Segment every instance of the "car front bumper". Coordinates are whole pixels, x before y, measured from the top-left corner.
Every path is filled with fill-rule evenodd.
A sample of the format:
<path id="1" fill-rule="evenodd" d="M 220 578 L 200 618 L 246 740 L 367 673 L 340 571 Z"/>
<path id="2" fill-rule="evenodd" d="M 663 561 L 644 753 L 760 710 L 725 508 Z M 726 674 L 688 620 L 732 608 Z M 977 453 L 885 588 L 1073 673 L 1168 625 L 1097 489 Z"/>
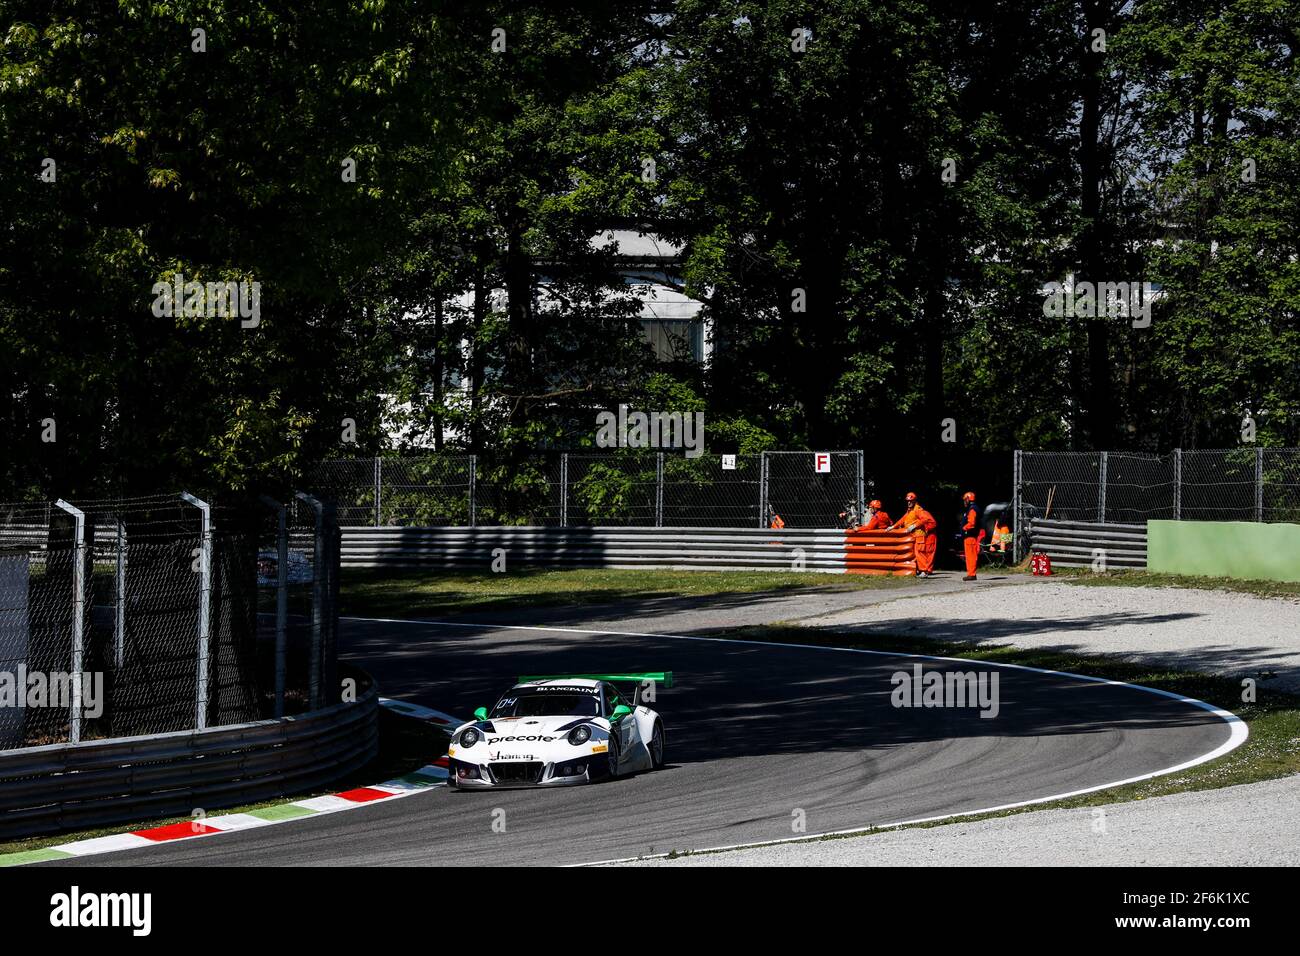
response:
<path id="1" fill-rule="evenodd" d="M 572 786 L 591 782 L 591 762 L 597 758 L 593 756 L 583 756 L 567 760 L 546 762 L 526 761 L 492 761 L 477 763 L 449 758 L 448 786 L 458 789 L 517 789 Z M 563 767 L 567 769 L 574 772 L 563 772 Z"/>

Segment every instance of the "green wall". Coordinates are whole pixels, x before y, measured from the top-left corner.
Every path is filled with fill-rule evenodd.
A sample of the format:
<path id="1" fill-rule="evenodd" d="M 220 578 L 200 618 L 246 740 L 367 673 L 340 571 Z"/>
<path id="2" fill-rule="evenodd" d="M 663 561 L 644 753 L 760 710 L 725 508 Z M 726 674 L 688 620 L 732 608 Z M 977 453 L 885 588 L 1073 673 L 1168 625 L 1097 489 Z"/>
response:
<path id="1" fill-rule="evenodd" d="M 1276 523 L 1184 521 L 1154 520 L 1148 522 L 1148 570 L 1202 576 L 1218 576 L 1246 579 L 1300 582 L 1300 525 Z"/>

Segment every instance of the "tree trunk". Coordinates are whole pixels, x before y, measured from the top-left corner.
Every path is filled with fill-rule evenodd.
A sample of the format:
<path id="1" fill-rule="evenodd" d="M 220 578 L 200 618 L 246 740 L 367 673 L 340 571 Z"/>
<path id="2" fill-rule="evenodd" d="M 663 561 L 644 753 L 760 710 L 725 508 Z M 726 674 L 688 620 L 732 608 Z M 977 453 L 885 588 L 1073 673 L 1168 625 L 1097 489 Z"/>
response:
<path id="1" fill-rule="evenodd" d="M 480 451 L 480 411 L 483 371 L 484 366 L 481 342 L 481 335 L 487 306 L 486 277 L 481 269 L 475 276 L 473 301 L 471 320 L 469 370 L 470 390 L 470 408 L 468 429 L 470 452 L 477 455 Z"/>
<path id="2" fill-rule="evenodd" d="M 1079 243 L 1079 280 L 1095 284 L 1106 279 L 1106 263 L 1100 239 L 1102 226 L 1100 221 L 1105 170 L 1100 143 L 1103 54 L 1092 52 L 1093 30 L 1100 28 L 1110 32 L 1101 1 L 1084 0 L 1084 43 L 1082 66 L 1079 164 L 1081 185 L 1080 208 L 1084 226 Z M 1112 404 L 1112 377 L 1107 320 L 1102 312 L 1103 303 L 1096 301 L 1098 314 L 1087 320 L 1088 381 L 1085 408 L 1089 444 L 1095 449 L 1107 449 L 1113 441 L 1114 415 Z"/>
<path id="3" fill-rule="evenodd" d="M 510 226 L 508 232 L 505 268 L 509 335 L 506 360 L 507 388 L 516 394 L 527 395 L 535 392 L 533 360 L 532 295 L 533 289 L 531 264 L 523 247 L 523 228 L 516 223 Z M 511 413 L 512 421 L 527 421 L 531 410 L 532 400 L 522 399 L 514 403 Z"/>
<path id="4" fill-rule="evenodd" d="M 944 290 L 945 276 L 941 270 L 933 276 L 926 292 L 921 328 L 924 367 L 922 371 L 924 422 L 923 440 L 925 447 L 937 447 L 942 436 L 941 421 L 945 418 L 946 402 L 944 390 L 944 340 L 947 322 L 946 309 L 947 303 Z M 969 423 L 959 423 L 959 427 L 969 427 Z M 938 260 L 947 263 L 946 256 Z"/>
<path id="5" fill-rule="evenodd" d="M 434 407 L 434 445 L 436 451 L 442 452 L 444 443 L 444 425 L 443 408 L 445 367 L 444 358 L 444 350 L 445 346 L 443 305 L 440 291 L 436 291 L 434 303 L 435 347 L 433 375 Z"/>

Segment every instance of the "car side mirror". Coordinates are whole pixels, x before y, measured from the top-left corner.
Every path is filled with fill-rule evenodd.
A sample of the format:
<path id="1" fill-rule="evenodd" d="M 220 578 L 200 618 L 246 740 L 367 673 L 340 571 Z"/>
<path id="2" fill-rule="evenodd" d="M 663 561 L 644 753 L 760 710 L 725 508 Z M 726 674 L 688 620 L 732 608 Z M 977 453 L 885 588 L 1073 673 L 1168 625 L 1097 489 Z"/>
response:
<path id="1" fill-rule="evenodd" d="M 632 713 L 632 708 L 623 704 L 621 704 L 616 706 L 610 718 L 611 723 L 616 722 L 625 716 Z"/>
<path id="2" fill-rule="evenodd" d="M 487 720 L 488 716 L 487 708 L 483 707 L 479 707 L 474 712 L 475 719 L 480 721 Z"/>

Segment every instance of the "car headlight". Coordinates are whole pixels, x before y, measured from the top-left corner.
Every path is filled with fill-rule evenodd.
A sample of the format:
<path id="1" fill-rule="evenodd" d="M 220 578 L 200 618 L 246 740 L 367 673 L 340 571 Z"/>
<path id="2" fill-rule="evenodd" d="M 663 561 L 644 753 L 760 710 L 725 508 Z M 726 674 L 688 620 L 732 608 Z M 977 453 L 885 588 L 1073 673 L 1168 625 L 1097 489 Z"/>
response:
<path id="1" fill-rule="evenodd" d="M 462 732 L 460 738 L 460 746 L 467 749 L 473 746 L 480 740 L 481 736 L 480 732 L 473 728 L 468 728 Z"/>
<path id="2" fill-rule="evenodd" d="M 570 745 L 579 746 L 590 740 L 591 736 L 591 728 L 586 724 L 576 727 L 570 731 L 567 738 Z"/>

